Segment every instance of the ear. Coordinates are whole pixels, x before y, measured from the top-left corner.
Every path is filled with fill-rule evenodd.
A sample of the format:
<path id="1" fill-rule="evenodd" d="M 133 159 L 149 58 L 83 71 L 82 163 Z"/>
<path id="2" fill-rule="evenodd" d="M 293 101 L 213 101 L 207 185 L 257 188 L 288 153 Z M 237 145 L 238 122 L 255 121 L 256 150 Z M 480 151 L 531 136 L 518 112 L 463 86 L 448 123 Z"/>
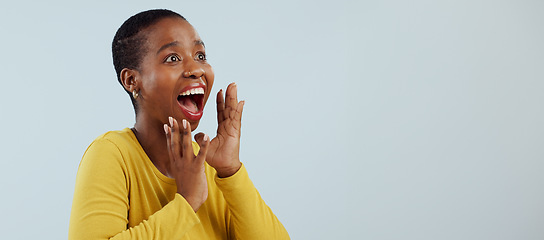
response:
<path id="1" fill-rule="evenodd" d="M 136 70 L 125 68 L 120 72 L 120 79 L 123 86 L 128 92 L 133 92 L 134 90 L 139 91 L 138 81 L 139 77 L 139 72 Z"/>

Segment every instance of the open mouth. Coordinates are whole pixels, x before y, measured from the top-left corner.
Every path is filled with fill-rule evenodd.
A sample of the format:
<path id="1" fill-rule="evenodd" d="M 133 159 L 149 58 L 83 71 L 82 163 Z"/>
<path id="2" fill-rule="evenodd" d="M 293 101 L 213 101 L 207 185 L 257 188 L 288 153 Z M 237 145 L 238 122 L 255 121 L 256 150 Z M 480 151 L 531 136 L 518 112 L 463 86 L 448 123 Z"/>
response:
<path id="1" fill-rule="evenodd" d="M 185 116 L 190 120 L 198 120 L 202 117 L 204 101 L 204 95 L 205 91 L 202 86 L 193 86 L 184 89 L 178 96 L 177 99 L 179 105 Z"/>

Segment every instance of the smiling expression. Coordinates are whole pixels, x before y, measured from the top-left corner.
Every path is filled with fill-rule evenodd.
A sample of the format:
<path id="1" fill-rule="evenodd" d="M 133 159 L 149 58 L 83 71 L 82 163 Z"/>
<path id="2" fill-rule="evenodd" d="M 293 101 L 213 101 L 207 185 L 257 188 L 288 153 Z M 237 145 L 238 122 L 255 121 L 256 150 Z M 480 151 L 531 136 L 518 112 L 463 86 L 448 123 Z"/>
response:
<path id="1" fill-rule="evenodd" d="M 145 117 L 162 125 L 167 122 L 167 117 L 172 116 L 178 120 L 185 119 L 190 122 L 193 130 L 197 127 L 203 112 L 204 106 L 209 96 L 214 80 L 214 73 L 207 61 L 204 44 L 195 30 L 188 22 L 180 18 L 172 18 L 162 19 L 148 28 L 143 32 L 146 36 L 146 53 L 142 59 L 136 80 L 141 98 L 138 103 L 139 109 L 139 114 L 145 114 Z"/>

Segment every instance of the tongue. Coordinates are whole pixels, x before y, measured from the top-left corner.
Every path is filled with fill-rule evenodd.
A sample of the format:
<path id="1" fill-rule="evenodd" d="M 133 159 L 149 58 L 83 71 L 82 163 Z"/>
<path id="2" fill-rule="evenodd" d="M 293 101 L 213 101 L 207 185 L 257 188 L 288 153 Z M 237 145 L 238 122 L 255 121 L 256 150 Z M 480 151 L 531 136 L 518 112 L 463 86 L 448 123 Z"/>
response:
<path id="1" fill-rule="evenodd" d="M 196 113 L 198 112 L 198 107 L 195 101 L 193 101 L 193 99 L 189 97 L 182 97 L 182 98 L 178 100 L 187 110 L 191 112 Z"/>

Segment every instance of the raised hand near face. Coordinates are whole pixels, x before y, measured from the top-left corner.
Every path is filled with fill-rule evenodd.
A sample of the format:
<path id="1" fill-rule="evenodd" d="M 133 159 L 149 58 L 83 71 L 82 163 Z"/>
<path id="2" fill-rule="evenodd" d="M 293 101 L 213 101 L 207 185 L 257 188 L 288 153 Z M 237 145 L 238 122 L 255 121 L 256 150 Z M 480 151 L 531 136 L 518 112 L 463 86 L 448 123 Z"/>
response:
<path id="1" fill-rule="evenodd" d="M 216 169 L 218 176 L 222 178 L 231 176 L 239 170 L 241 166 L 241 163 L 239 159 L 239 153 L 241 130 L 241 120 L 244 103 L 244 101 L 238 102 L 237 95 L 237 87 L 235 83 L 232 83 L 227 87 L 225 99 L 222 90 L 218 92 L 216 100 L 217 104 L 217 117 L 218 123 L 217 136 L 211 140 L 207 153 L 206 160 L 210 166 Z M 200 133 L 195 136 L 196 141 L 204 138 L 204 133 Z"/>
<path id="2" fill-rule="evenodd" d="M 204 162 L 209 144 L 208 136 L 203 134 L 201 139 L 197 142 L 200 146 L 200 150 L 197 156 L 194 155 L 192 144 L 190 123 L 183 118 L 181 127 L 175 118 L 169 117 L 170 126 L 164 123 L 164 129 L 166 134 L 167 144 L 170 160 L 170 167 L 169 171 L 173 176 L 176 182 L 178 193 L 183 196 L 193 209 L 196 212 L 205 201 L 208 195 L 207 181 L 206 179 Z"/>

